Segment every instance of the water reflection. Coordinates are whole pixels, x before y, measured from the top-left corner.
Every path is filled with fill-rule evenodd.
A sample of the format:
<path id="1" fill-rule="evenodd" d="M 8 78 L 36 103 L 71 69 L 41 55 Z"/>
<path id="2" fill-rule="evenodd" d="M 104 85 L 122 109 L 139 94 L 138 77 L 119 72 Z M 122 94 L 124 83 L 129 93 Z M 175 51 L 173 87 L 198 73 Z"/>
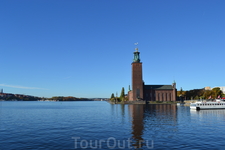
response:
<path id="1" fill-rule="evenodd" d="M 128 106 L 130 115 L 132 119 L 132 133 L 131 131 L 132 137 L 132 146 L 135 147 L 139 148 L 143 146 L 143 138 L 142 138 L 144 127 L 144 122 L 143 124 L 144 116 L 144 105 L 130 105 Z"/>
<path id="2" fill-rule="evenodd" d="M 130 115 L 132 119 L 132 139 L 134 140 L 131 145 L 137 148 L 140 148 L 144 146 L 152 146 L 150 145 L 149 144 L 149 139 L 155 140 L 154 139 L 155 137 L 162 136 L 170 136 L 169 132 L 173 133 L 177 131 L 177 125 L 176 127 L 177 121 L 177 109 L 176 105 L 171 105 L 160 104 L 156 105 L 130 105 L 128 106 Z M 146 131 L 145 133 L 147 141 L 143 136 L 144 131 Z M 165 134 L 161 134 L 160 136 L 160 133 L 167 133 Z M 147 143 L 148 141 L 148 145 L 146 145 Z"/>
<path id="3" fill-rule="evenodd" d="M 225 110 L 221 109 L 209 110 L 198 110 L 200 111 L 196 110 L 192 110 L 191 108 L 190 112 L 192 117 L 196 117 L 196 116 L 200 118 L 208 117 L 212 117 L 217 119 L 221 119 L 225 120 Z"/>

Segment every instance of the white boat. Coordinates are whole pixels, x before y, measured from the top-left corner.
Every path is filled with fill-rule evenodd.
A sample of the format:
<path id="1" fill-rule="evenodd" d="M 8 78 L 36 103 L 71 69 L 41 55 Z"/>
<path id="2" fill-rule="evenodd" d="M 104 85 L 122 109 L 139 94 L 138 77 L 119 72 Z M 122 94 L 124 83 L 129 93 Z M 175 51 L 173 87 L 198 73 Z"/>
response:
<path id="1" fill-rule="evenodd" d="M 212 101 L 198 101 L 194 103 L 191 103 L 190 105 L 190 109 L 194 109 L 198 110 L 205 109 L 225 109 L 225 100 L 221 99 L 216 99 Z"/>

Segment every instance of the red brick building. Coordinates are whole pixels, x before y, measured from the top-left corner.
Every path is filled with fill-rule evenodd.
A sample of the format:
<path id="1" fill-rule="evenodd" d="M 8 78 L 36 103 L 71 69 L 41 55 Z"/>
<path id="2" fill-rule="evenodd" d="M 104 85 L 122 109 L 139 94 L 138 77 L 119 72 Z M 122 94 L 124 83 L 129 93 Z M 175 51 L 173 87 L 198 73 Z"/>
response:
<path id="1" fill-rule="evenodd" d="M 129 90 L 128 95 L 129 102 L 130 101 L 140 100 L 153 101 L 176 101 L 176 84 L 175 82 L 170 85 L 145 85 L 142 78 L 142 62 L 140 62 L 140 52 L 138 52 L 138 48 L 136 48 L 136 50 L 134 53 L 134 58 L 132 64 L 132 90 Z"/>

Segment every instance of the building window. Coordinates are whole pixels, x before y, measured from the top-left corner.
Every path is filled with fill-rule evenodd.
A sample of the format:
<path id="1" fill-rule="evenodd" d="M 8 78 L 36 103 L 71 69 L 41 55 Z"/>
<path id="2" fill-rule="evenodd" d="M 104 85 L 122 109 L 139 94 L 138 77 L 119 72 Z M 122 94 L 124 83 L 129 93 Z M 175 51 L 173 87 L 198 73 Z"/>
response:
<path id="1" fill-rule="evenodd" d="M 166 92 L 165 95 L 165 100 L 168 101 L 167 94 Z"/>

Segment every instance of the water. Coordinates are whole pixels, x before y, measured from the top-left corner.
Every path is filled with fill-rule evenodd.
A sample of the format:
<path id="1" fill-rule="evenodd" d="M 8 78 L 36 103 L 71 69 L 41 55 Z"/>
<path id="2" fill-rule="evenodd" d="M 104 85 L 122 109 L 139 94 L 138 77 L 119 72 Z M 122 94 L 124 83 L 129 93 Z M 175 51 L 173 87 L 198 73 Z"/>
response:
<path id="1" fill-rule="evenodd" d="M 26 149 L 84 149 L 169 149 L 224 149 L 225 117 L 225 110 L 208 110 L 192 111 L 187 106 L 165 105 L 123 105 L 119 104 L 113 105 L 106 102 L 96 102 L 92 101 L 86 102 L 12 102 L 0 101 L 0 149 L 15 149 L 19 150 Z"/>

